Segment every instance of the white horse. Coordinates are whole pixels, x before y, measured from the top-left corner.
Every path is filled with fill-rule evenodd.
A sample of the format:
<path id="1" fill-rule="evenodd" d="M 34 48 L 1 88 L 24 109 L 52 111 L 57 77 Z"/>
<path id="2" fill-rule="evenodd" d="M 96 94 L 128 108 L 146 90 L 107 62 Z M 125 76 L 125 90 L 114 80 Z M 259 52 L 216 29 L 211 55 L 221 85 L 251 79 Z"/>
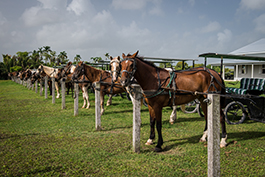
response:
<path id="1" fill-rule="evenodd" d="M 50 77 L 52 78 L 56 76 L 55 75 L 58 73 L 58 69 L 57 69 L 50 67 L 42 65 L 40 65 L 37 70 L 36 74 L 40 74 L 44 73 Z M 57 98 L 61 97 L 60 96 L 59 89 L 59 85 L 57 81 L 55 81 L 55 86 L 57 93 L 56 99 Z"/>

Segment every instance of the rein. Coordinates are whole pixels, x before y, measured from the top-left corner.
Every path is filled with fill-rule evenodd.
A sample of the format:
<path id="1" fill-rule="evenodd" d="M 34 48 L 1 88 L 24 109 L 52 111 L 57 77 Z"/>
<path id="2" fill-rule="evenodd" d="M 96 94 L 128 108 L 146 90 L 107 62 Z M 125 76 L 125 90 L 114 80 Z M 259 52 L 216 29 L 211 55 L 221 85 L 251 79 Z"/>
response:
<path id="1" fill-rule="evenodd" d="M 165 79 L 165 81 L 161 84 L 160 78 L 159 76 L 159 72 L 157 69 L 158 89 L 156 90 L 147 90 L 142 93 L 144 98 L 152 98 L 162 94 L 169 94 L 170 99 L 169 102 L 170 104 L 172 97 L 172 93 L 173 95 L 173 100 L 174 98 L 173 104 L 174 106 L 175 99 L 175 95 L 191 95 L 189 94 L 195 95 L 202 94 L 200 95 L 205 95 L 208 93 L 209 93 L 210 88 L 213 87 L 215 89 L 215 93 L 221 93 L 219 92 L 214 84 L 214 79 L 223 89 L 225 88 L 224 84 L 220 83 L 213 75 L 209 70 L 208 68 L 204 67 L 204 69 L 196 70 L 193 69 L 189 70 L 175 71 L 169 72 L 169 77 Z M 200 71 L 206 71 L 211 77 L 210 85 L 209 86 L 206 92 L 191 91 L 178 89 L 177 90 L 175 81 L 176 75 L 176 73 L 179 72 L 184 72 L 187 71 L 191 71 L 191 73 L 187 73 L 187 75 L 190 75 L 196 73 Z M 133 70 L 130 72 L 126 70 L 121 71 L 121 75 L 123 72 L 128 73 L 129 77 L 129 80 L 127 84 L 131 85 L 132 78 L 134 78 L 134 75 L 137 69 L 136 63 L 136 59 L 138 58 L 126 58 L 121 61 L 132 61 L 133 63 Z M 162 87 L 168 80 L 169 79 L 170 79 L 168 84 L 164 87 Z M 170 86 L 173 85 L 173 88 Z"/>

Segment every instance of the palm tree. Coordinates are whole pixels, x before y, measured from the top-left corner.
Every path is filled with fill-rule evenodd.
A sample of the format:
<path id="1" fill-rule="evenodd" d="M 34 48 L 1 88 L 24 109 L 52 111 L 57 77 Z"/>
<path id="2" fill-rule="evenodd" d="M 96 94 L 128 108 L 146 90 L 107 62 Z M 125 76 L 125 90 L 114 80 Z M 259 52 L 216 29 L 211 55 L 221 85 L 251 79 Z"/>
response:
<path id="1" fill-rule="evenodd" d="M 40 57 L 39 58 L 40 61 L 44 60 L 43 59 L 42 55 L 43 57 L 43 48 L 41 46 L 39 49 L 38 47 L 38 52 Z"/>
<path id="2" fill-rule="evenodd" d="M 49 61 L 51 56 L 51 55 L 48 53 L 52 51 L 50 48 L 50 46 L 43 46 L 43 54 L 45 58 L 46 59 L 44 59 L 47 64 L 47 61 Z"/>
<path id="3" fill-rule="evenodd" d="M 105 56 L 108 60 L 110 56 L 109 53 L 106 53 Z"/>
<path id="4" fill-rule="evenodd" d="M 58 56 L 58 60 L 60 60 L 61 64 L 66 64 L 69 60 L 67 58 L 67 54 L 64 50 L 62 53 L 61 51 L 59 55 Z"/>
<path id="5" fill-rule="evenodd" d="M 81 59 L 81 56 L 77 54 L 74 58 L 74 62 L 77 64 Z"/>
<path id="6" fill-rule="evenodd" d="M 50 63 L 54 65 L 55 64 L 56 56 L 56 51 L 50 51 L 50 55 L 51 55 L 50 59 Z"/>

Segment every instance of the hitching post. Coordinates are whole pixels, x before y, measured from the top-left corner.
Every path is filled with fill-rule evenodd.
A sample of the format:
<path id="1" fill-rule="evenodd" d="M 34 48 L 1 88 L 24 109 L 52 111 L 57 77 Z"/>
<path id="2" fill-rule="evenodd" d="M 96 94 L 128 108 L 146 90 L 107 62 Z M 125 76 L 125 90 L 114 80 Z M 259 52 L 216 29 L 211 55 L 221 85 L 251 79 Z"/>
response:
<path id="1" fill-rule="evenodd" d="M 208 94 L 208 101 L 209 99 L 208 107 L 208 111 L 207 115 L 208 119 L 208 146 L 207 144 L 208 150 L 208 177 L 219 177 L 220 175 L 220 126 L 220 95 L 216 94 Z"/>
<path id="2" fill-rule="evenodd" d="M 74 95 L 75 93 L 74 104 L 74 116 L 77 116 L 78 114 L 78 100 L 79 90 L 78 83 L 74 83 L 74 88 L 75 92 Z"/>
<path id="3" fill-rule="evenodd" d="M 27 83 L 27 87 L 29 91 L 30 89 L 30 83 L 31 83 L 30 79 L 28 79 Z"/>
<path id="4" fill-rule="evenodd" d="M 35 93 L 38 93 L 38 80 L 36 80 L 35 83 Z"/>
<path id="5" fill-rule="evenodd" d="M 132 86 L 134 90 L 133 98 L 132 102 L 133 100 L 133 151 L 139 153 L 140 151 L 140 136 L 141 118 L 141 95 L 141 87 L 137 84 L 133 84 L 130 86 Z"/>
<path id="6" fill-rule="evenodd" d="M 55 104 L 55 79 L 56 78 L 52 77 L 52 104 Z"/>
<path id="7" fill-rule="evenodd" d="M 48 97 L 47 92 L 48 78 L 49 77 L 45 76 L 45 99 L 49 98 Z"/>
<path id="8" fill-rule="evenodd" d="M 34 89 L 34 83 L 31 84 L 32 92 Z"/>
<path id="9" fill-rule="evenodd" d="M 65 80 L 63 77 L 61 80 L 61 85 L 62 91 L 61 89 L 62 94 L 61 92 L 62 96 L 62 109 L 65 109 L 66 108 L 65 103 Z"/>
<path id="10" fill-rule="evenodd" d="M 40 96 L 42 96 L 43 92 L 43 81 L 41 79 L 40 84 Z"/>
<path id="11" fill-rule="evenodd" d="M 96 130 L 101 130 L 101 118 L 100 103 L 100 82 L 97 82 L 92 84 L 95 84 L 95 124 Z"/>

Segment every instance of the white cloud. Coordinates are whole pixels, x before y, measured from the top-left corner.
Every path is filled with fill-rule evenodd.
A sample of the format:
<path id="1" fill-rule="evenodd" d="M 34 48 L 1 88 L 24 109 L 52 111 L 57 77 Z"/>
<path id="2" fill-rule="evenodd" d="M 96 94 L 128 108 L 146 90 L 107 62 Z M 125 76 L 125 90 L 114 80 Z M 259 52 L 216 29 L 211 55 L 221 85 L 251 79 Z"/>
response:
<path id="1" fill-rule="evenodd" d="M 217 34 L 218 40 L 220 43 L 221 44 L 226 43 L 230 41 L 232 37 L 232 32 L 230 30 L 226 29 L 222 32 L 220 32 Z"/>
<path id="2" fill-rule="evenodd" d="M 145 36 L 150 34 L 150 31 L 147 29 L 140 29 L 137 25 L 135 21 L 134 21 L 130 24 L 131 25 L 127 27 L 123 27 L 120 31 L 119 33 L 122 37 L 127 38 L 131 38 L 136 39 L 140 37 L 144 37 Z M 143 38 L 139 38 L 141 39 Z"/>
<path id="3" fill-rule="evenodd" d="M 264 10 L 265 6 L 265 1 L 263 0 L 241 0 L 240 4 L 241 8 L 249 10 Z"/>
<path id="4" fill-rule="evenodd" d="M 254 22 L 256 25 L 255 30 L 262 33 L 265 33 L 265 14 L 263 14 L 261 15 L 254 20 Z"/>
<path id="5" fill-rule="evenodd" d="M 202 28 L 201 32 L 203 33 L 207 33 L 217 31 L 221 28 L 221 26 L 218 22 L 214 21 L 215 22 L 210 22 L 207 26 Z"/>
<path id="6" fill-rule="evenodd" d="M 145 7 L 148 0 L 113 0 L 112 2 L 112 6 L 116 9 L 132 10 L 137 10 L 141 9 Z"/>
<path id="7" fill-rule="evenodd" d="M 44 24 L 51 23 L 55 23 L 59 21 L 63 18 L 62 14 L 55 9 L 50 9 L 44 8 L 40 6 L 36 6 L 25 10 L 21 17 L 22 21 L 24 22 L 26 26 L 40 26 Z"/>
<path id="8" fill-rule="evenodd" d="M 72 0 L 72 2 L 68 5 L 67 10 L 69 11 L 73 11 L 76 15 L 80 16 L 82 14 L 86 12 L 88 12 L 93 9 L 94 9 L 92 4 L 91 4 L 90 0 Z"/>
<path id="9" fill-rule="evenodd" d="M 67 0 L 39 0 L 37 1 L 41 2 L 43 8 L 46 9 L 56 9 L 65 8 L 67 4 Z"/>
<path id="10" fill-rule="evenodd" d="M 3 24 L 7 22 L 7 19 L 3 16 L 1 12 L 0 13 L 0 25 L 5 25 Z"/>
<path id="11" fill-rule="evenodd" d="M 160 5 L 161 5 L 162 1 L 163 0 L 154 0 L 152 1 L 154 5 L 151 9 L 150 11 L 149 9 L 149 14 L 154 15 L 159 15 L 157 16 L 163 15 L 163 12 Z"/>

